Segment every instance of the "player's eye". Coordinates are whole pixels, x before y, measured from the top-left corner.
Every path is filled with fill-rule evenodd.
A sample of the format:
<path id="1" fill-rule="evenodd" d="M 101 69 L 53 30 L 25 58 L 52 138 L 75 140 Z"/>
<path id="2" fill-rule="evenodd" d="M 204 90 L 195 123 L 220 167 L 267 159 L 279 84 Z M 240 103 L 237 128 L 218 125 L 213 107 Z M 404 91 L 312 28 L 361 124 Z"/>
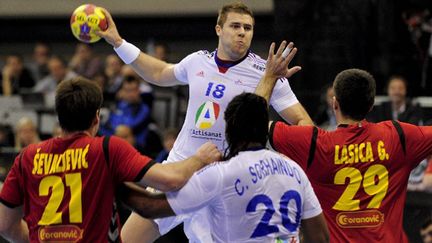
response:
<path id="1" fill-rule="evenodd" d="M 237 29 L 241 27 L 241 25 L 239 24 L 231 24 L 231 27 L 235 29 Z"/>

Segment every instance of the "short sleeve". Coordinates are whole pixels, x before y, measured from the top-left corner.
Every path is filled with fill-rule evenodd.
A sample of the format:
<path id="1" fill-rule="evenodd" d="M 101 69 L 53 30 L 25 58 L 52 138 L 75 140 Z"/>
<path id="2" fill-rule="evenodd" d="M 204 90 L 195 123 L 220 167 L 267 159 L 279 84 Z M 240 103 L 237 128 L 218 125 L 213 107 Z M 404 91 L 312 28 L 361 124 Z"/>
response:
<path id="1" fill-rule="evenodd" d="M 283 110 L 300 102 L 298 100 L 291 88 L 289 84 L 288 79 L 284 78 L 282 78 L 277 81 L 271 97 L 270 99 L 270 103 L 277 112 L 278 112 Z"/>
<path id="2" fill-rule="evenodd" d="M 124 140 L 114 136 L 111 136 L 109 143 L 109 164 L 113 175 L 115 175 L 115 180 L 119 183 L 126 181 L 140 181 L 145 174 L 156 162 L 150 158 L 146 156 L 142 155 L 134 148 L 128 143 Z"/>
<path id="3" fill-rule="evenodd" d="M 223 175 L 221 172 L 220 167 L 216 164 L 212 164 L 195 173 L 182 189 L 178 191 L 174 192 L 169 192 L 166 194 L 169 203 L 173 210 L 177 215 L 182 214 L 186 214 L 197 210 L 206 206 L 210 204 L 212 200 L 216 198 L 221 193 L 223 186 Z"/>
<path id="4" fill-rule="evenodd" d="M 405 160 L 416 162 L 413 166 L 414 168 L 422 160 L 432 154 L 432 126 L 417 126 L 406 123 L 399 122 L 405 134 L 407 159 Z"/>
<path id="5" fill-rule="evenodd" d="M 9 172 L 7 177 L 3 185 L 2 190 L 0 194 L 0 201 L 6 206 L 12 208 L 19 206 L 23 204 L 23 193 L 21 181 L 22 180 L 20 172 L 19 159 L 21 155 L 17 156 L 11 169 Z"/>
<path id="6" fill-rule="evenodd" d="M 188 84 L 189 83 L 188 79 L 188 75 L 187 71 L 188 67 L 191 67 L 193 59 L 193 57 L 197 54 L 193 53 L 192 53 L 180 61 L 179 63 L 175 64 L 174 68 L 174 72 L 176 79 L 183 83 Z"/>
<path id="7" fill-rule="evenodd" d="M 282 122 L 273 122 L 270 128 L 269 141 L 273 149 L 289 157 L 295 161 L 304 169 L 306 169 L 309 156 L 310 145 L 312 140 L 312 136 L 313 126 L 291 126 L 286 124 Z"/>

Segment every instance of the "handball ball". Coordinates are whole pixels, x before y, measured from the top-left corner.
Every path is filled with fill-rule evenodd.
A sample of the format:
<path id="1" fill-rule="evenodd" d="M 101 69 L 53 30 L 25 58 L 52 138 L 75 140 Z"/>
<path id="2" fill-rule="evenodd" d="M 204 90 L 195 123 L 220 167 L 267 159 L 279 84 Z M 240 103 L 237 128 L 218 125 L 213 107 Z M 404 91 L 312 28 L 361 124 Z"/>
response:
<path id="1" fill-rule="evenodd" d="M 75 9 L 71 17 L 70 22 L 71 29 L 74 36 L 79 40 L 86 43 L 93 43 L 101 39 L 95 33 L 96 30 L 106 30 L 108 26 L 107 20 L 101 8 L 96 6 L 92 4 L 84 4 Z"/>

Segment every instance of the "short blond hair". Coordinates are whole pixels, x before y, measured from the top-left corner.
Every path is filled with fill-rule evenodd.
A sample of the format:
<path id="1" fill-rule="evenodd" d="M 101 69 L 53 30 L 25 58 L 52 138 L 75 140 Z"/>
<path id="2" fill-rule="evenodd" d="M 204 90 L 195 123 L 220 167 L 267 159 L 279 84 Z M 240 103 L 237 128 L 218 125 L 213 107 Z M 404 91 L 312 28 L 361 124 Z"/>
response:
<path id="1" fill-rule="evenodd" d="M 219 14 L 217 20 L 217 25 L 218 25 L 222 27 L 226 21 L 227 17 L 227 14 L 231 12 L 242 14 L 246 14 L 252 17 L 254 23 L 254 18 L 253 13 L 248 6 L 241 2 L 235 2 L 233 3 L 227 4 L 222 7 L 219 12 Z"/>

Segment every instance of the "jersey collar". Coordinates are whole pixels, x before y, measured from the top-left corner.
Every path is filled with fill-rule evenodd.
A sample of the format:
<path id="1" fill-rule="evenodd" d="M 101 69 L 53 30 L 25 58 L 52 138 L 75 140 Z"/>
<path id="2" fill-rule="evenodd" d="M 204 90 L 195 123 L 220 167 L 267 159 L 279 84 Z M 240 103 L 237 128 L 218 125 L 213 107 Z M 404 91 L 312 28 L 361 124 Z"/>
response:
<path id="1" fill-rule="evenodd" d="M 250 52 L 250 50 L 248 50 L 246 54 L 240 59 L 236 61 L 229 61 L 223 60 L 219 58 L 218 59 L 217 52 L 218 51 L 216 48 L 216 54 L 215 52 L 214 58 L 219 70 L 219 72 L 224 73 L 230 68 L 236 65 L 246 59 Z"/>
<path id="2" fill-rule="evenodd" d="M 353 124 L 340 124 L 336 127 L 340 128 L 344 128 L 359 127 L 363 127 L 367 125 L 368 123 L 365 119 L 357 123 Z"/>

